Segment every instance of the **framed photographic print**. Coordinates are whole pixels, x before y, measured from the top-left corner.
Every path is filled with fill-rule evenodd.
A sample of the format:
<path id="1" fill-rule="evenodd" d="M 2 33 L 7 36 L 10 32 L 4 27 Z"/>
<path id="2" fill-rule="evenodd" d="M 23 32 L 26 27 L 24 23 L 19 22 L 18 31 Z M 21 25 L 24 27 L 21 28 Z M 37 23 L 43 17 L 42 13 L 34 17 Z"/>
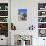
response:
<path id="1" fill-rule="evenodd" d="M 26 21 L 27 19 L 27 9 L 18 9 L 18 20 L 21 21 Z"/>

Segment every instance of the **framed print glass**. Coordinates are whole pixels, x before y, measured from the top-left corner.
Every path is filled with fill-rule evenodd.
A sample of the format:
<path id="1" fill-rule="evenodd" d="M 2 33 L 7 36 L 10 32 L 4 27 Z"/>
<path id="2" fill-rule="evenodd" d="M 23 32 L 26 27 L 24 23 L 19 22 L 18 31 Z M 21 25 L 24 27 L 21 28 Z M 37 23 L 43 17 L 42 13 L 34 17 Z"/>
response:
<path id="1" fill-rule="evenodd" d="M 26 21 L 27 19 L 27 9 L 18 9 L 18 20 L 21 21 Z"/>

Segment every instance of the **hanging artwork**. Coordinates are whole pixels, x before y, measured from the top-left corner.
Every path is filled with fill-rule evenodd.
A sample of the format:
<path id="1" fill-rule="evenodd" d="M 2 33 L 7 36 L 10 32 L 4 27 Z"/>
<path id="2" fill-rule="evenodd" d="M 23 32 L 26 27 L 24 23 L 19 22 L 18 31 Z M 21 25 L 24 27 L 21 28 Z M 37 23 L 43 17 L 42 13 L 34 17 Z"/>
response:
<path id="1" fill-rule="evenodd" d="M 27 9 L 18 9 L 18 20 L 21 21 L 26 21 L 27 19 Z"/>

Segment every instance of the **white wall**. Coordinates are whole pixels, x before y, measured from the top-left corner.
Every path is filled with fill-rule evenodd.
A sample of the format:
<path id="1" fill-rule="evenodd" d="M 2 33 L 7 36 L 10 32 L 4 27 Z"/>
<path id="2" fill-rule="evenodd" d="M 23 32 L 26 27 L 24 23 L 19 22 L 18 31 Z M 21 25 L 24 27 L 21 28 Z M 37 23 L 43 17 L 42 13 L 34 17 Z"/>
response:
<path id="1" fill-rule="evenodd" d="M 38 31 L 37 31 L 37 9 L 38 9 L 38 4 L 37 4 L 37 0 L 36 1 L 33 1 L 33 0 L 25 0 L 25 1 L 24 0 L 11 0 L 11 22 L 13 22 L 16 26 L 17 29 L 16 31 L 17 33 L 19 32 L 20 33 L 20 30 L 21 30 L 21 33 L 23 32 L 23 33 L 26 34 L 28 32 L 24 33 L 26 29 L 27 30 L 29 26 L 31 26 L 33 24 L 35 26 L 35 32 L 32 34 L 36 36 L 39 36 L 37 35 L 38 33 L 37 33 Z M 21 8 L 23 9 L 23 8 L 26 8 L 28 12 L 27 14 L 27 21 L 18 21 L 18 9 L 21 9 Z M 33 44 L 37 44 L 37 42 L 36 43 L 35 42 Z M 33 39 L 33 42 L 35 39 Z M 35 33 L 35 32 L 37 32 Z M 29 34 L 31 34 L 29 33 Z"/>
<path id="2" fill-rule="evenodd" d="M 12 15 L 11 19 L 12 21 L 10 22 L 12 22 L 16 25 L 16 29 L 19 30 L 26 30 L 30 27 L 29 26 L 33 25 L 32 24 L 36 26 L 35 23 L 37 23 L 37 15 L 36 17 L 37 13 L 37 1 L 36 3 L 31 0 L 32 1 L 28 0 L 23 1 L 25 0 L 12 0 L 11 3 L 11 17 Z M 25 9 L 23 8 L 27 9 L 27 21 L 18 21 L 18 9 Z M 33 4 L 35 5 L 32 5 Z"/>
<path id="3" fill-rule="evenodd" d="M 37 22 L 38 24 L 38 17 L 37 19 L 38 13 L 38 3 L 45 3 L 46 1 L 46 0 L 38 0 L 40 1 L 36 0 L 11 0 L 11 22 L 15 24 L 13 25 L 16 25 L 16 29 L 19 30 L 27 30 L 29 27 L 30 26 L 33 24 L 35 27 L 36 30 L 38 26 Z M 23 8 L 27 9 L 27 21 L 18 21 L 18 9 L 25 9 Z"/>
<path id="4" fill-rule="evenodd" d="M 35 34 L 33 33 L 33 36 L 37 36 L 36 38 L 35 37 L 33 38 L 33 46 L 41 46 L 41 45 L 39 45 L 41 43 L 43 44 L 43 40 L 41 40 L 42 38 L 38 38 L 38 30 L 37 30 L 37 27 L 38 27 L 38 18 L 37 18 L 38 17 L 38 3 L 46 3 L 46 0 L 11 0 L 11 22 L 14 23 L 14 25 L 16 25 L 17 30 L 16 31 L 18 30 L 19 33 L 19 30 L 23 30 L 24 31 L 27 30 L 29 26 L 33 24 L 35 26 L 35 29 L 34 32 L 35 32 Z M 18 9 L 21 9 L 21 8 L 23 9 L 23 8 L 26 8 L 27 10 L 29 12 L 27 13 L 27 21 L 18 21 Z M 36 39 L 37 39 L 37 40 Z M 39 43 L 39 44 L 38 44 Z"/>

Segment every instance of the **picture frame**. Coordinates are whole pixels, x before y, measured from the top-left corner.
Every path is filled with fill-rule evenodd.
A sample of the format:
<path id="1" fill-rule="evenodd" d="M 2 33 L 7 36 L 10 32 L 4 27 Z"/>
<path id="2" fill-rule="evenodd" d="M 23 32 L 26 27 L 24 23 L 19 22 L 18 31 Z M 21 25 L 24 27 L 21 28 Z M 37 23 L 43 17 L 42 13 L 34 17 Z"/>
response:
<path id="1" fill-rule="evenodd" d="M 27 21 L 27 9 L 18 9 L 18 21 Z"/>

